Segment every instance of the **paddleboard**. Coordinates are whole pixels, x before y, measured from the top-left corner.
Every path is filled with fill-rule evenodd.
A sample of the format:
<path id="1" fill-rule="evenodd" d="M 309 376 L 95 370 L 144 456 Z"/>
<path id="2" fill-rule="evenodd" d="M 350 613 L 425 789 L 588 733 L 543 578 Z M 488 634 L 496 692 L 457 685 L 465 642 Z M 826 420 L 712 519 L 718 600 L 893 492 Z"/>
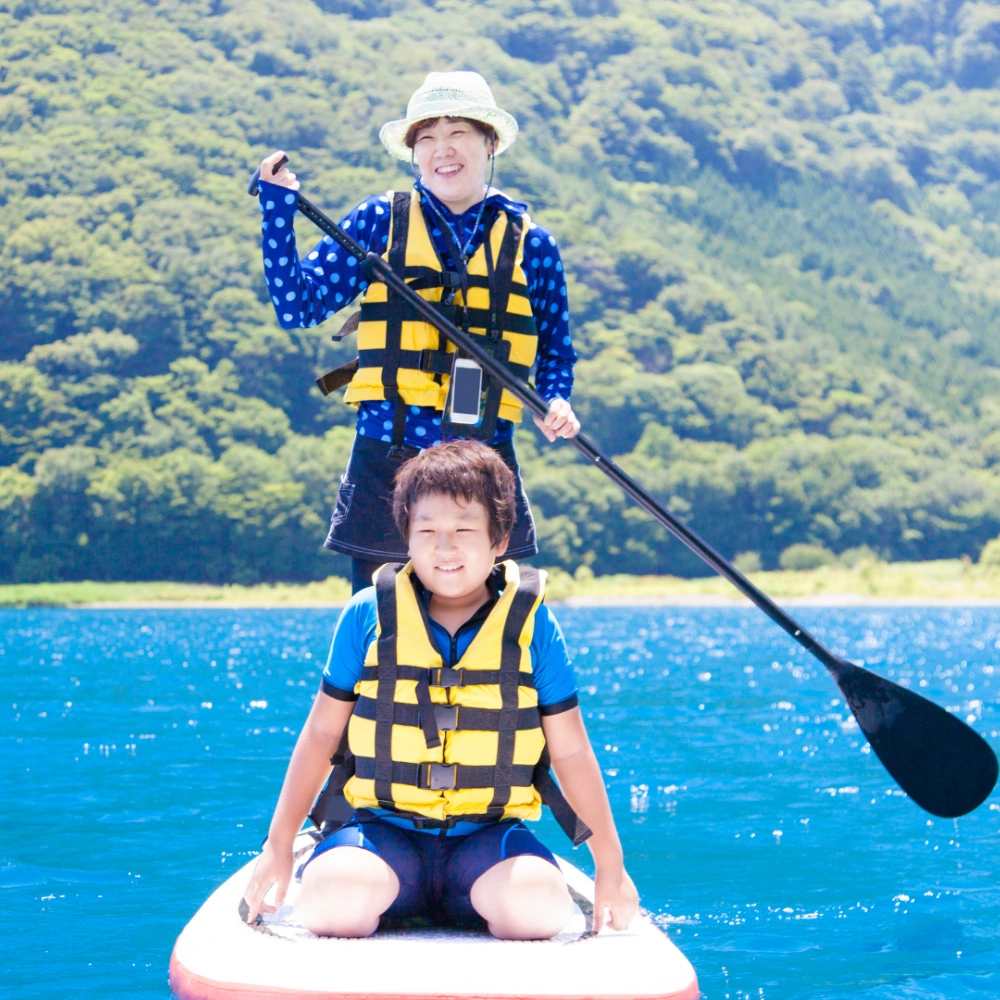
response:
<path id="1" fill-rule="evenodd" d="M 700 993 L 692 965 L 646 914 L 638 915 L 629 930 L 592 932 L 593 882 L 573 865 L 559 859 L 574 901 L 574 914 L 565 930 L 552 940 L 527 942 L 498 941 L 487 934 L 436 929 L 383 930 L 366 939 L 319 938 L 296 921 L 294 906 L 299 882 L 293 880 L 282 908 L 249 927 L 238 911 L 255 862 L 245 865 L 213 893 L 180 934 L 171 957 L 169 976 L 171 989 L 178 1000 L 434 1000 L 698 1000 Z M 304 862 L 317 841 L 305 830 L 295 841 L 296 867 Z"/>

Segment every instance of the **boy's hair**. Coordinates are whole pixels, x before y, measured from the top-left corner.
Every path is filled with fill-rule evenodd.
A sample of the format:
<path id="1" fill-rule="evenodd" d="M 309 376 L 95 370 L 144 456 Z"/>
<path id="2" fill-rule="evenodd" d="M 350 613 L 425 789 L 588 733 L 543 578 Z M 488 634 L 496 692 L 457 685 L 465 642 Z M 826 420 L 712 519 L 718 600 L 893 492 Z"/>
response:
<path id="1" fill-rule="evenodd" d="M 411 513 L 418 499 L 431 494 L 447 495 L 462 503 L 478 501 L 487 512 L 490 542 L 495 546 L 510 535 L 515 519 L 515 480 L 512 472 L 495 450 L 479 442 L 460 440 L 432 446 L 405 462 L 396 473 L 393 500 L 393 516 L 401 538 L 408 540 Z"/>

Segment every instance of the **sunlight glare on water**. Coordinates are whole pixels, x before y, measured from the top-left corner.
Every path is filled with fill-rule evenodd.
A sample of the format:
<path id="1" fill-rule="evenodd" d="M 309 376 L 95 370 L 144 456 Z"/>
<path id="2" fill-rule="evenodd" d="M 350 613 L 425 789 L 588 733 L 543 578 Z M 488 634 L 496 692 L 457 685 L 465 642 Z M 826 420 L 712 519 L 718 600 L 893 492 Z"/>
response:
<path id="1" fill-rule="evenodd" d="M 917 1000 L 1000 997 L 1000 902 L 996 859 L 1000 845 L 1000 795 L 960 820 L 939 820 L 920 811 L 896 788 L 872 754 L 824 668 L 755 610 L 724 608 L 557 608 L 576 664 L 582 707 L 607 782 L 630 868 L 648 909 L 693 962 L 707 1000 Z M 28 611 L 0 611 L 4 820 L 0 834 L 0 886 L 6 926 L 4 986 L 17 998 L 71 994 L 107 999 L 167 996 L 166 966 L 175 936 L 209 893 L 260 847 L 293 742 L 317 687 L 337 611 Z M 997 746 L 1000 727 L 1000 608 L 803 609 L 796 616 L 832 649 L 946 706 Z M 552 819 L 539 828 L 549 845 L 589 869 L 587 851 L 570 852 Z"/>

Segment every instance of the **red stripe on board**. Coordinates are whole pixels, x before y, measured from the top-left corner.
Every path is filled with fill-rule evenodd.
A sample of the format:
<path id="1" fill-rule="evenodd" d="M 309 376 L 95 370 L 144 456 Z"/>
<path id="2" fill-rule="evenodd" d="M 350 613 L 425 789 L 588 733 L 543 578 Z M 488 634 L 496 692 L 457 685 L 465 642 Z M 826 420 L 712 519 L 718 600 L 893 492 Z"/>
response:
<path id="1" fill-rule="evenodd" d="M 478 993 L 474 994 L 391 993 L 353 993 L 292 990 L 270 986 L 255 986 L 215 981 L 194 974 L 179 962 L 174 951 L 171 957 L 169 975 L 170 988 L 178 1000 L 270 1000 L 270 998 L 310 1000 L 700 1000 L 701 995 L 696 979 L 679 992 L 634 995 L 614 994 L 531 994 L 519 992 L 516 997 L 511 994 Z"/>

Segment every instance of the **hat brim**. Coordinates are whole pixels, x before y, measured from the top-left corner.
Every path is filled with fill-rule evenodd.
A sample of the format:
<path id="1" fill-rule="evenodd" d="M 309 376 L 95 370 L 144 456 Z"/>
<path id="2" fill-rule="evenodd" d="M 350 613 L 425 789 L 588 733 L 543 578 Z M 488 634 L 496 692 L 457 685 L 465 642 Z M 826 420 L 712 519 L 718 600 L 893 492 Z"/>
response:
<path id="1" fill-rule="evenodd" d="M 498 108 L 480 105 L 470 105 L 449 108 L 438 115 L 423 115 L 417 118 L 406 118 L 388 122 L 383 125 L 379 134 L 380 139 L 389 152 L 399 159 L 409 161 L 412 154 L 411 148 L 407 146 L 405 141 L 407 133 L 412 126 L 435 117 L 468 118 L 492 127 L 497 135 L 496 155 L 509 148 L 516 138 L 518 130 L 517 122 L 510 114 Z"/>

